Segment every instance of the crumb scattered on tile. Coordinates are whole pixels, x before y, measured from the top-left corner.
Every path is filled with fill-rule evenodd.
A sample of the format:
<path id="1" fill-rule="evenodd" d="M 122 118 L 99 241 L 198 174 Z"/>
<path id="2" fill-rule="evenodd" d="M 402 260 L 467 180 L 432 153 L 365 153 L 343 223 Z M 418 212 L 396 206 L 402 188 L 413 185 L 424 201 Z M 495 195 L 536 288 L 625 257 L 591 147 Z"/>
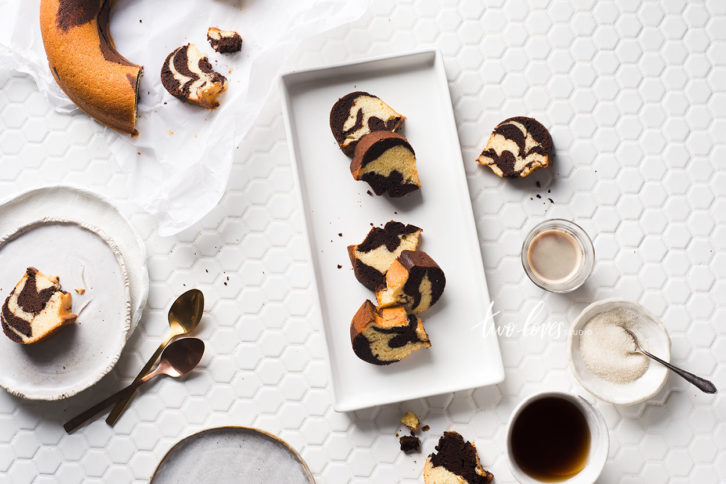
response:
<path id="1" fill-rule="evenodd" d="M 420 429 L 424 432 L 426 432 L 430 430 L 430 426 L 429 425 L 425 425 Z"/>
<path id="2" fill-rule="evenodd" d="M 402 436 L 399 440 L 401 452 L 402 451 L 407 454 L 415 452 L 420 452 L 421 446 L 421 442 L 419 438 L 414 436 Z"/>
<path id="3" fill-rule="evenodd" d="M 409 411 L 404 414 L 400 419 L 401 423 L 407 427 L 412 431 L 418 430 L 420 426 L 420 420 L 415 413 Z"/>

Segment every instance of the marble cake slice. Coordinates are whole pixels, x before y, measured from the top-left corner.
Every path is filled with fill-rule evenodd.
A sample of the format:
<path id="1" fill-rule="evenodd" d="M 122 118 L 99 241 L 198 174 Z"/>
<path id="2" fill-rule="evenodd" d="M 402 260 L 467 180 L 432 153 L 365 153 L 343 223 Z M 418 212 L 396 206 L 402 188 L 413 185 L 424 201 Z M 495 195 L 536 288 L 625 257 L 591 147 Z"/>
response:
<path id="1" fill-rule="evenodd" d="M 553 144 L 551 136 L 547 129 L 535 119 L 526 117 L 512 117 L 502 122 L 496 126 L 489 139 L 485 148 L 477 160 L 481 164 L 487 166 L 500 177 L 526 177 L 534 170 L 549 166 L 553 152 Z"/>
<path id="2" fill-rule="evenodd" d="M 443 271 L 433 259 L 424 252 L 419 250 L 414 251 L 404 250 L 393 263 L 386 274 L 386 286 L 379 289 L 376 294 L 379 307 L 389 307 L 401 304 L 409 313 L 418 314 L 427 310 L 439 300 L 445 288 L 446 279 Z"/>
<path id="3" fill-rule="evenodd" d="M 227 84 L 224 76 L 214 71 L 207 58 L 191 43 L 178 48 L 168 55 L 162 67 L 161 76 L 162 85 L 172 95 L 188 103 L 200 106 L 209 109 L 213 109 L 219 106 L 218 96 L 226 90 Z"/>
<path id="4" fill-rule="evenodd" d="M 385 131 L 377 131 L 363 137 L 357 145 L 350 167 L 354 179 L 367 182 L 377 195 L 387 194 L 393 198 L 401 197 L 413 191 L 420 189 L 421 185 L 418 175 L 415 153 L 407 139 L 397 133 Z"/>
<path id="5" fill-rule="evenodd" d="M 424 468 L 424 484 L 488 484 L 493 481 L 494 475 L 482 468 L 475 446 L 471 442 L 465 441 L 461 435 L 453 431 L 446 431 L 440 439 L 435 452 L 428 456 Z"/>
<path id="6" fill-rule="evenodd" d="M 393 221 L 389 221 L 383 228 L 377 227 L 372 228 L 360 244 L 347 246 L 348 252 L 355 276 L 359 282 L 372 291 L 376 291 L 380 287 L 385 285 L 385 276 L 387 271 L 403 250 L 417 250 L 422 229 L 413 225 Z"/>
<path id="7" fill-rule="evenodd" d="M 394 131 L 400 128 L 406 118 L 397 112 L 375 95 L 361 91 L 356 91 L 348 94 L 337 101 L 332 108 L 330 114 L 330 127 L 334 137 L 342 151 L 348 156 L 352 156 L 359 140 L 367 134 L 377 131 Z"/>
<path id="8" fill-rule="evenodd" d="M 356 313 L 351 323 L 350 332 L 352 346 L 355 353 L 361 360 L 376 365 L 388 365 L 406 358 L 412 353 L 420 349 L 429 348 L 431 344 L 419 317 L 412 314 L 407 314 L 403 307 L 395 307 L 383 309 L 376 308 L 371 301 L 366 300 Z"/>

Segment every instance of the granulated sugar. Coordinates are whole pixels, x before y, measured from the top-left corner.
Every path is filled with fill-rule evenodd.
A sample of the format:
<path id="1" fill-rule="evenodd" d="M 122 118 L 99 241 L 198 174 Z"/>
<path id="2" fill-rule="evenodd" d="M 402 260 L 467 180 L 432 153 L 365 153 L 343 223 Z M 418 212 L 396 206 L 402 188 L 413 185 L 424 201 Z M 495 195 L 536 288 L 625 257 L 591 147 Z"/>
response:
<path id="1" fill-rule="evenodd" d="M 638 334 L 639 320 L 640 316 L 632 310 L 618 308 L 595 316 L 584 325 L 583 332 L 580 337 L 580 351 L 587 368 L 596 375 L 606 380 L 616 383 L 629 383 L 641 377 L 648 368 L 649 360 L 646 356 L 640 353 L 635 353 L 636 347 L 631 337 L 625 332 L 624 327 Z M 646 342 L 639 338 L 640 345 L 647 349 Z"/>

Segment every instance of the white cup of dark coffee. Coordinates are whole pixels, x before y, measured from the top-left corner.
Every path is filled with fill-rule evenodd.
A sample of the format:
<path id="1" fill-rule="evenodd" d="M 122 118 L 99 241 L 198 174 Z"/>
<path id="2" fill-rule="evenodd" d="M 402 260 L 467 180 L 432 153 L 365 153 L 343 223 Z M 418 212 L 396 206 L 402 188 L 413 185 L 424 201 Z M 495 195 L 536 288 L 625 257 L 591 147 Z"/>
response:
<path id="1" fill-rule="evenodd" d="M 609 438 L 607 426 L 601 414 L 588 402 L 582 397 L 560 392 L 548 392 L 533 395 L 522 401 L 513 411 L 509 421 L 507 437 L 507 455 L 511 470 L 516 480 L 522 484 L 537 484 L 547 482 L 556 482 L 570 484 L 589 484 L 595 482 L 602 471 L 608 456 L 609 446 Z"/>

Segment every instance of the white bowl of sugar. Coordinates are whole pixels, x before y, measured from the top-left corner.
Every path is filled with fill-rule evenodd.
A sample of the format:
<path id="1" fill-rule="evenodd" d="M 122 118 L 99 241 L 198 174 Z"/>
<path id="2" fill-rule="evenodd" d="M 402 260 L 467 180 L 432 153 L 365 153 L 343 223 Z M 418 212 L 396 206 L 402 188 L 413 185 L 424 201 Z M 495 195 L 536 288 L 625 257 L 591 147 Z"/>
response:
<path id="1" fill-rule="evenodd" d="M 574 322 L 570 336 L 570 364 L 575 377 L 585 389 L 601 400 L 618 405 L 631 405 L 640 403 L 654 396 L 663 388 L 668 376 L 668 369 L 636 351 L 635 345 L 623 328 L 627 328 L 636 334 L 642 347 L 669 363 L 671 343 L 666 329 L 660 320 L 640 304 L 618 299 L 607 299 L 593 303 L 584 309 Z"/>

